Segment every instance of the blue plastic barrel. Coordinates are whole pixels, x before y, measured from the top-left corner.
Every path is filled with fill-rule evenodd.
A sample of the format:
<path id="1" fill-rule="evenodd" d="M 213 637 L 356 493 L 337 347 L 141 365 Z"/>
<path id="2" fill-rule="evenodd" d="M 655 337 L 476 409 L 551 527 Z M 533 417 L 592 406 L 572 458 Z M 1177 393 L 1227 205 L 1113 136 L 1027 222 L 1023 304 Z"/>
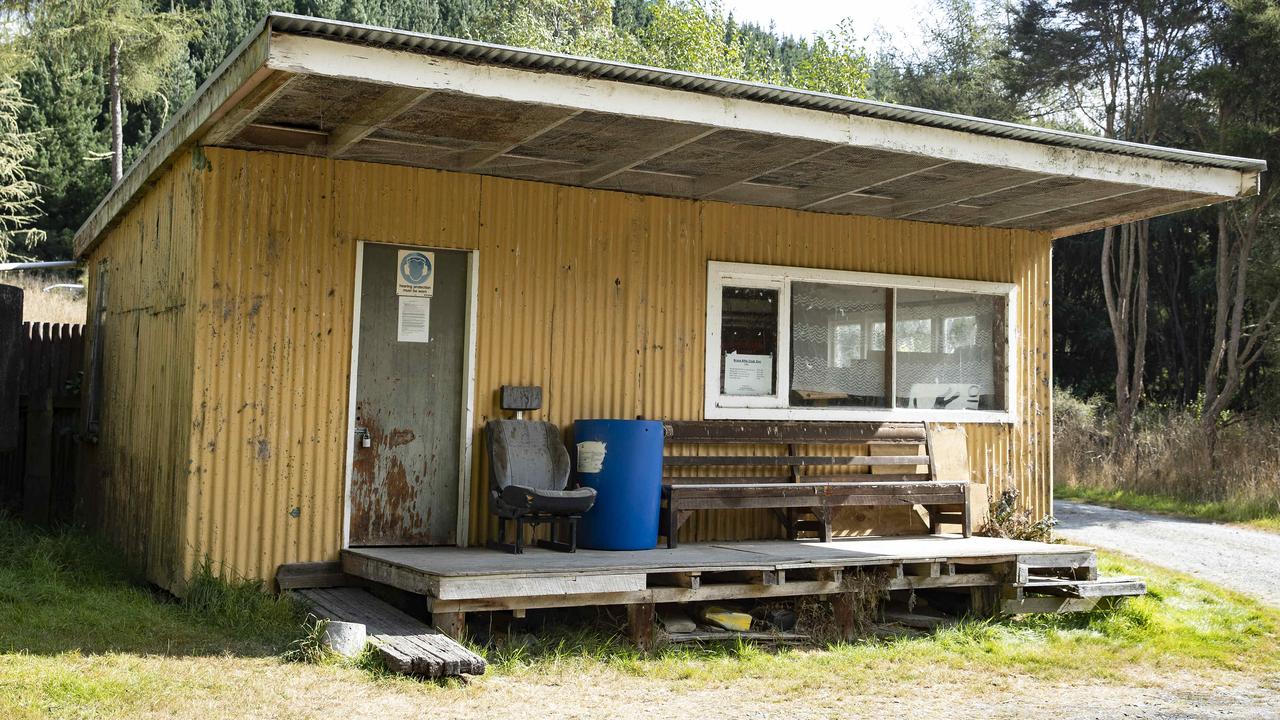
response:
<path id="1" fill-rule="evenodd" d="M 574 468 L 578 484 L 596 489 L 597 497 L 593 508 L 584 515 L 579 525 L 579 544 L 586 548 L 608 550 L 641 550 L 654 548 L 657 543 L 662 477 L 663 447 L 663 424 L 659 421 L 593 419 L 574 421 Z"/>

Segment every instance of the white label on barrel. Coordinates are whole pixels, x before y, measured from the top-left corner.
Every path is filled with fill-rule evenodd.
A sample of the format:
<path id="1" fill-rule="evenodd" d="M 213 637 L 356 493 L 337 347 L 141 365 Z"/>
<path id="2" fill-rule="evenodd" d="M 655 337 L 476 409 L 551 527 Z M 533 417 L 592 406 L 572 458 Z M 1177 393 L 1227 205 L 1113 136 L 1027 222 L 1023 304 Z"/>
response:
<path id="1" fill-rule="evenodd" d="M 596 441 L 577 442 L 578 472 L 583 473 L 599 473 L 602 469 L 607 447 L 604 442 Z"/>

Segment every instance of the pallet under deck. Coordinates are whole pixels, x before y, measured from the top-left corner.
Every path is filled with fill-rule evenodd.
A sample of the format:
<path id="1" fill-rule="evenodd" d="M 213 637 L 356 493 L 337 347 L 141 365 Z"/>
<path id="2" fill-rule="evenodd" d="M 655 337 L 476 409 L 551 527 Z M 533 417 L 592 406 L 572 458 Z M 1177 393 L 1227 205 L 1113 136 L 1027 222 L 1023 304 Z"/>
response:
<path id="1" fill-rule="evenodd" d="M 618 552 L 581 549 L 571 554 L 532 548 L 518 556 L 483 548 L 427 547 L 355 548 L 342 551 L 342 569 L 346 574 L 423 595 L 438 627 L 447 632 L 468 612 L 604 605 L 652 606 L 656 604 L 816 595 L 839 596 L 850 591 L 849 579 L 854 573 L 879 568 L 888 575 L 888 590 L 945 589 L 988 591 L 992 605 L 1000 597 L 1015 610 L 1023 589 L 1051 570 L 1058 576 L 1088 581 L 1097 579 L 1095 551 L 1087 547 L 957 535 L 953 536 L 849 538 L 826 543 L 815 541 L 769 541 L 690 544 L 671 549 Z"/>

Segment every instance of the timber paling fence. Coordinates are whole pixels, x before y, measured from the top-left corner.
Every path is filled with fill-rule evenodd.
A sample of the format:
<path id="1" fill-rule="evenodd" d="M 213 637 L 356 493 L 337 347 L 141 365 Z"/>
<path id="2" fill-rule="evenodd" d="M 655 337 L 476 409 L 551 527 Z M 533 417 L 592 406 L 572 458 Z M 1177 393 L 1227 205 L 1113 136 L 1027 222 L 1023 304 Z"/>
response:
<path id="1" fill-rule="evenodd" d="M 58 524 L 72 521 L 76 502 L 77 475 L 81 461 L 78 436 L 82 429 L 80 415 L 85 326 L 81 324 L 49 323 L 23 323 L 15 341 L 0 349 L 0 373 L 0 382 L 8 385 L 7 392 L 0 392 L 0 398 L 8 398 L 9 407 L 0 407 L 0 461 L 0 508 L 12 515 L 36 524 Z"/>

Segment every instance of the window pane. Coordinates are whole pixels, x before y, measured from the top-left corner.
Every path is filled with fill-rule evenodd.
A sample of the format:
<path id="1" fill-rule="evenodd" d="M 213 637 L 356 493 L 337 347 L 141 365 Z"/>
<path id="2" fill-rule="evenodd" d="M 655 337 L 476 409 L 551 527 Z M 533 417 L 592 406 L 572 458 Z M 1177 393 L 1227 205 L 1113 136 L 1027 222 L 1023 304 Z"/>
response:
<path id="1" fill-rule="evenodd" d="M 932 324 L 929 318 L 918 318 L 917 319 L 899 320 L 895 322 L 895 344 L 899 353 L 927 353 L 932 351 Z"/>
<path id="2" fill-rule="evenodd" d="M 791 289 L 791 369 L 790 404 L 798 406 L 834 406 L 885 407 L 884 325 L 886 314 L 886 291 L 882 289 L 818 283 L 793 282 Z"/>
<path id="3" fill-rule="evenodd" d="M 995 296 L 901 289 L 897 293 L 895 332 L 898 351 L 896 358 L 896 394 L 898 407 L 940 409 L 1004 410 L 1004 300 Z"/>
<path id="4" fill-rule="evenodd" d="M 776 393 L 776 359 L 778 332 L 779 291 L 774 289 L 724 287 L 722 292 L 721 327 L 721 367 L 720 388 L 722 394 L 736 396 L 770 396 Z"/>

